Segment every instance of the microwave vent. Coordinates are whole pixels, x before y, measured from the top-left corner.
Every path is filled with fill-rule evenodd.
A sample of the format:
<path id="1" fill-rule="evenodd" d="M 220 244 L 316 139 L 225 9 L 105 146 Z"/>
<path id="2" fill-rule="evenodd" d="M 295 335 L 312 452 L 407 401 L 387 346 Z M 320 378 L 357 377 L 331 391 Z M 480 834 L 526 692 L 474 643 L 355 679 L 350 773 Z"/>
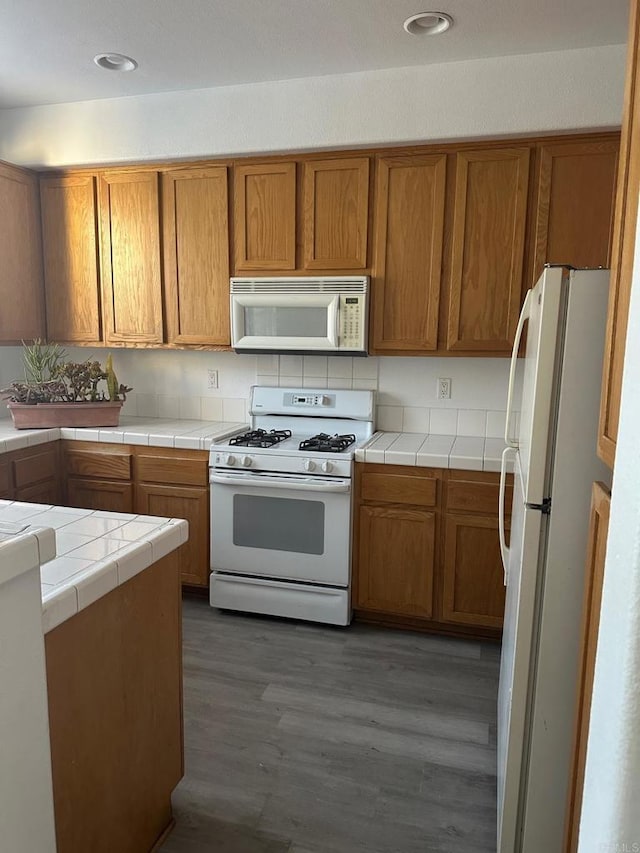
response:
<path id="1" fill-rule="evenodd" d="M 292 293 L 366 293 L 368 288 L 368 276 L 332 276 L 330 277 L 294 277 L 272 278 L 263 277 L 255 278 L 231 278 L 231 294 L 248 293 L 281 293 L 285 291 Z"/>

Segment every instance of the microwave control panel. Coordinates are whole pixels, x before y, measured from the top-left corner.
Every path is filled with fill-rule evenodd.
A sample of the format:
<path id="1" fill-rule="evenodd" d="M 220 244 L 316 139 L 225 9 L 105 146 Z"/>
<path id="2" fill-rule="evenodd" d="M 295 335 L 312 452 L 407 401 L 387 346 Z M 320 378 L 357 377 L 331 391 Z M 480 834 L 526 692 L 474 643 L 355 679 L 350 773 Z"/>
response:
<path id="1" fill-rule="evenodd" d="M 340 344 L 341 348 L 352 348 L 357 349 L 362 347 L 363 338 L 362 335 L 362 325 L 364 321 L 364 315 L 362 307 L 363 300 L 363 296 L 357 295 L 349 295 L 347 296 L 341 296 L 340 304 L 341 330 L 341 339 Z"/>

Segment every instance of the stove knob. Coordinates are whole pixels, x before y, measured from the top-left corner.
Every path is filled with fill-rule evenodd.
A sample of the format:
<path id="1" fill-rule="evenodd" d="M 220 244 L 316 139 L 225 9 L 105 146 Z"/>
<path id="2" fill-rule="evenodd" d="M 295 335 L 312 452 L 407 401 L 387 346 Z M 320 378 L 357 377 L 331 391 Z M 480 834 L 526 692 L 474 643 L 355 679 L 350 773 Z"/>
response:
<path id="1" fill-rule="evenodd" d="M 231 455 L 227 455 L 225 462 L 227 465 L 231 466 L 235 465 L 236 461 L 236 460 L 235 456 Z"/>
<path id="2" fill-rule="evenodd" d="M 250 467 L 252 464 L 252 460 L 250 456 L 243 456 L 241 462 L 244 467 Z"/>
<path id="3" fill-rule="evenodd" d="M 315 461 L 311 460 L 305 460 L 303 464 L 305 471 L 310 472 L 314 471 L 316 467 Z"/>
<path id="4" fill-rule="evenodd" d="M 326 460 L 321 463 L 321 470 L 325 473 L 329 473 L 333 470 L 333 465 L 330 461 Z"/>

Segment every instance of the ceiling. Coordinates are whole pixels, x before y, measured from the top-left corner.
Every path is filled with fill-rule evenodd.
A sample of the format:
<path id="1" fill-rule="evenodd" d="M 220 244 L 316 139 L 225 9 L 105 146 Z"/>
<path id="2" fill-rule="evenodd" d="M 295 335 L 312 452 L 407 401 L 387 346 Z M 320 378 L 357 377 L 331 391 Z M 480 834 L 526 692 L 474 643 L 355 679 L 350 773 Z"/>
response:
<path id="1" fill-rule="evenodd" d="M 2 0 L 2 26 L 0 30 L 0 107 L 26 106 L 380 69 L 494 56 L 550 51 L 626 42 L 629 0 L 433 0 L 366 0 L 185 0 L 181 3 L 174 0 Z M 407 35 L 401 27 L 405 17 L 432 8 L 452 14 L 456 23 L 448 33 L 436 37 Z M 120 52 L 136 58 L 140 67 L 130 74 L 105 71 L 94 66 L 92 57 L 99 52 Z"/>

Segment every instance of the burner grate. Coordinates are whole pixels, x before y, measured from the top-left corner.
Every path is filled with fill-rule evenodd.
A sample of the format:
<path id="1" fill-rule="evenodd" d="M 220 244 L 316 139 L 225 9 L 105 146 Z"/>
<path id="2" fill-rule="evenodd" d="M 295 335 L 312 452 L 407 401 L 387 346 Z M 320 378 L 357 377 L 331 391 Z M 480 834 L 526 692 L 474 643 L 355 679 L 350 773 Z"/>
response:
<path id="1" fill-rule="evenodd" d="M 231 438 L 228 443 L 233 446 L 240 446 L 266 448 L 276 445 L 292 436 L 291 430 L 273 430 L 267 431 L 263 429 L 256 429 Z"/>
<path id="2" fill-rule="evenodd" d="M 353 444 L 356 439 L 354 434 L 334 435 L 333 436 L 323 433 L 321 433 L 299 443 L 299 450 L 310 450 L 314 452 L 324 452 L 339 453 L 343 451 Z"/>

